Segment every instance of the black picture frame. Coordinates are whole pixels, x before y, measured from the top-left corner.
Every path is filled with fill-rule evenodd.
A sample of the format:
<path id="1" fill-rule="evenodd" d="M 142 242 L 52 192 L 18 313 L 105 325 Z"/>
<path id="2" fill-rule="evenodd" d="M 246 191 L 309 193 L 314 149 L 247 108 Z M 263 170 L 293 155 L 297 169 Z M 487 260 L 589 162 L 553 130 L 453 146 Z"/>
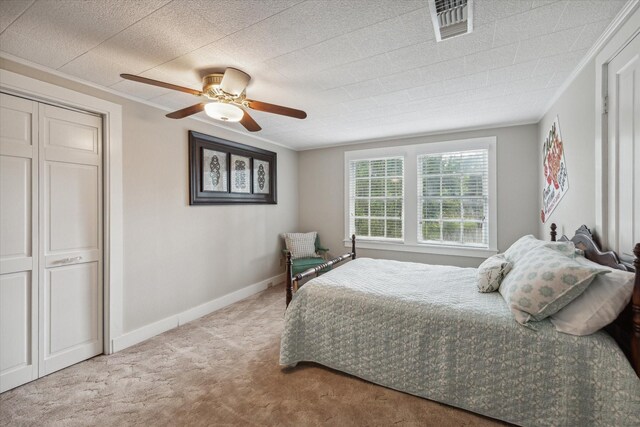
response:
<path id="1" fill-rule="evenodd" d="M 189 131 L 189 145 L 190 205 L 254 204 L 277 204 L 277 153 L 193 131 Z M 205 150 L 211 150 L 207 155 L 215 154 L 215 162 L 210 163 L 212 183 L 206 182 L 207 190 L 204 181 L 207 177 L 203 160 L 205 156 Z M 260 179 L 254 179 L 254 160 L 260 165 Z M 231 164 L 232 155 L 239 162 L 236 166 Z M 257 183 L 267 186 L 260 188 L 253 188 Z M 237 172 L 234 176 L 233 167 L 237 167 Z M 232 184 L 232 178 L 237 180 Z M 244 187 L 248 185 L 248 192 Z"/>

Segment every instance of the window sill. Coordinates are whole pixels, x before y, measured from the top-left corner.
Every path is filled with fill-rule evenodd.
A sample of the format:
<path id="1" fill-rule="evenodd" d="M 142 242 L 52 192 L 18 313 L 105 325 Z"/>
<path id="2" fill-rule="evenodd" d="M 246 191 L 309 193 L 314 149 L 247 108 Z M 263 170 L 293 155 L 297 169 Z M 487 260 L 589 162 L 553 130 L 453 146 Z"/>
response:
<path id="1" fill-rule="evenodd" d="M 387 242 L 358 239 L 356 239 L 356 248 L 365 249 L 420 253 L 433 254 L 451 256 L 458 256 L 480 258 L 487 258 L 498 253 L 497 249 L 475 248 L 469 247 L 430 245 L 424 244 L 409 244 L 398 242 Z M 351 247 L 351 239 L 344 239 L 344 247 Z"/>

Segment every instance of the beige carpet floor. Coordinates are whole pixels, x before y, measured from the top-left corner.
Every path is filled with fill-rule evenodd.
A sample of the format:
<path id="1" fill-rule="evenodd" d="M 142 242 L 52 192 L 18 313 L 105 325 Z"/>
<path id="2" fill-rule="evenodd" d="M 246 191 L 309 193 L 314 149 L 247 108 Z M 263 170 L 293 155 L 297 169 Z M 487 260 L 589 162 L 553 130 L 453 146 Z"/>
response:
<path id="1" fill-rule="evenodd" d="M 0 395 L 0 425 L 54 425 L 77 426 L 100 425 L 118 426 L 133 425 L 199 425 L 384 426 L 487 426 L 501 423 L 468 412 L 375 385 L 314 364 L 300 364 L 294 369 L 282 370 L 278 364 L 280 336 L 283 324 L 284 290 L 279 286 L 112 355 L 96 357 Z"/>

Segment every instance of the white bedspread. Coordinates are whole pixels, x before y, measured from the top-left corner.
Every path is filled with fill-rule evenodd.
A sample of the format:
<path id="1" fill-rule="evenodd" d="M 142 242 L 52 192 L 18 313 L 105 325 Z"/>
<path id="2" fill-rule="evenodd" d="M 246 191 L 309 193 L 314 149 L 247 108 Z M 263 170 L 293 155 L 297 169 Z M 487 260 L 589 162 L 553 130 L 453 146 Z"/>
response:
<path id="1" fill-rule="evenodd" d="M 353 261 L 307 283 L 298 291 L 287 311 L 281 345 L 280 364 L 290 366 L 302 361 L 313 361 L 385 386 L 521 425 L 610 426 L 640 426 L 640 381 L 614 340 L 603 331 L 583 338 L 558 333 L 548 320 L 537 323 L 535 331 L 517 324 L 499 293 L 479 294 L 475 284 L 475 269 L 449 267 L 362 258 Z"/>

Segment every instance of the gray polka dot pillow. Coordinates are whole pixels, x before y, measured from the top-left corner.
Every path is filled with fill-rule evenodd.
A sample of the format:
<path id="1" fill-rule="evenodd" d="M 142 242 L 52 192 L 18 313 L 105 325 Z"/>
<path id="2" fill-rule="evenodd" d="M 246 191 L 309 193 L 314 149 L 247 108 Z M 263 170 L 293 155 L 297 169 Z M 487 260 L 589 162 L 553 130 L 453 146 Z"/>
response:
<path id="1" fill-rule="evenodd" d="M 533 235 L 527 235 L 522 237 L 514 243 L 506 250 L 504 254 L 507 260 L 512 263 L 516 263 L 527 254 L 530 250 L 540 247 L 547 247 L 563 254 L 569 257 L 575 257 L 575 247 L 574 243 L 570 241 L 562 242 L 553 242 L 536 239 Z"/>
<path id="2" fill-rule="evenodd" d="M 597 275 L 608 273 L 608 269 L 582 265 L 573 259 L 550 248 L 541 246 L 528 251 L 527 256 L 518 260 L 500 286 L 499 291 L 507 303 L 519 323 L 524 324 L 532 320 L 538 321 L 554 314 L 580 295 Z"/>
<path id="3" fill-rule="evenodd" d="M 498 290 L 500 284 L 511 268 L 512 264 L 506 260 L 504 254 L 498 254 L 488 258 L 478 267 L 477 276 L 477 282 L 478 290 L 483 293 L 494 292 Z"/>

